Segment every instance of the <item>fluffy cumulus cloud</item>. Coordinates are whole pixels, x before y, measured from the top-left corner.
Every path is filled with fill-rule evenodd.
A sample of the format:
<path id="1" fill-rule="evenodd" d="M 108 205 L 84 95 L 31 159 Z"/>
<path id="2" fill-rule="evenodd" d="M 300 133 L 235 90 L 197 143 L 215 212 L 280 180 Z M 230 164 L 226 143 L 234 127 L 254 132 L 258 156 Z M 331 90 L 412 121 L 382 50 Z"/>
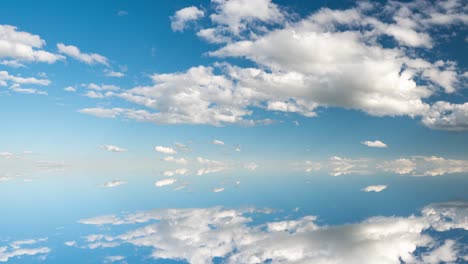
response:
<path id="1" fill-rule="evenodd" d="M 446 102 L 436 102 L 433 106 L 432 104 L 430 111 L 422 118 L 422 123 L 428 127 L 436 129 L 443 129 L 448 130 L 459 131 L 468 130 L 468 103 L 460 104 L 454 104 Z"/>
<path id="2" fill-rule="evenodd" d="M 39 35 L 35 35 L 24 31 L 19 31 L 17 27 L 6 25 L 0 25 L 0 59 L 5 57 L 1 64 L 14 67 L 19 67 L 23 66 L 20 62 L 40 62 L 53 63 L 64 58 L 63 56 L 48 52 L 42 49 L 46 43 Z"/>
<path id="3" fill-rule="evenodd" d="M 204 15 L 204 11 L 194 6 L 190 6 L 192 7 L 188 7 L 178 10 L 171 18 L 171 27 L 173 31 L 183 31 L 186 26 L 188 22 L 197 20 L 203 17 Z"/>
<path id="4" fill-rule="evenodd" d="M 252 117 L 255 109 L 259 108 L 277 112 L 290 112 L 313 118 L 318 108 L 335 107 L 359 110 L 373 116 L 407 116 L 422 119 L 423 124 L 433 129 L 467 130 L 467 105 L 433 100 L 441 93 L 456 95 L 462 85 L 462 72 L 455 61 L 443 60 L 430 60 L 417 56 L 419 50 L 430 51 L 440 42 L 433 33 L 438 28 L 450 28 L 467 24 L 466 7 L 456 0 L 449 3 L 417 1 L 410 3 L 389 2 L 385 4 L 371 3 L 362 3 L 345 10 L 320 9 L 303 18 L 286 14 L 282 8 L 269 0 L 214 0 L 212 4 L 209 26 L 198 31 L 197 35 L 209 41 L 221 44 L 217 50 L 209 51 L 208 55 L 218 59 L 229 58 L 240 58 L 251 61 L 253 66 L 247 68 L 220 62 L 212 66 L 197 66 L 181 72 L 152 75 L 154 85 L 140 86 L 112 95 L 139 105 L 142 109 L 123 109 L 111 117 L 119 116 L 140 121 L 171 124 L 178 123 L 220 125 L 233 123 L 247 125 L 272 122 L 269 120 L 257 120 Z M 202 15 L 202 11 L 195 7 L 179 10 L 181 17 L 195 19 Z M 173 19 L 176 29 L 183 30 L 186 21 L 177 19 L 177 12 Z M 97 108 L 82 112 L 91 114 L 105 110 Z"/>
<path id="5" fill-rule="evenodd" d="M 366 141 L 360 142 L 363 144 L 369 147 L 376 148 L 387 148 L 387 144 L 386 144 L 383 142 L 379 140 L 374 140 L 376 141 Z"/>
<path id="6" fill-rule="evenodd" d="M 66 45 L 62 43 L 57 43 L 57 47 L 60 53 L 64 54 L 77 60 L 91 65 L 94 64 L 102 64 L 108 66 L 109 66 L 107 58 L 101 55 L 94 53 L 85 53 L 81 52 L 79 48 L 75 46 L 71 45 Z"/>
<path id="7" fill-rule="evenodd" d="M 468 230 L 466 220 L 468 205 L 462 202 L 452 202 L 426 206 L 420 214 L 406 217 L 372 217 L 361 222 L 341 225 L 322 225 L 316 216 L 305 216 L 297 219 L 277 220 L 260 224 L 252 224 L 256 215 L 269 212 L 255 209 L 225 209 L 218 207 L 199 209 L 162 209 L 121 216 L 111 215 L 81 220 L 82 224 L 99 225 L 106 225 L 106 231 L 114 225 L 126 226 L 127 231 L 117 235 L 94 235 L 93 243 L 103 243 L 128 244 L 138 247 L 147 247 L 152 249 L 151 257 L 158 259 L 184 260 L 190 263 L 211 263 L 216 258 L 220 258 L 226 263 L 361 263 L 420 263 L 439 263 L 439 261 L 454 261 L 463 259 L 461 248 L 457 241 L 453 240 L 438 241 L 425 231 L 430 229 L 440 232 L 456 229 Z M 131 227 L 136 223 L 141 227 Z M 420 253 L 417 249 L 424 249 Z"/>

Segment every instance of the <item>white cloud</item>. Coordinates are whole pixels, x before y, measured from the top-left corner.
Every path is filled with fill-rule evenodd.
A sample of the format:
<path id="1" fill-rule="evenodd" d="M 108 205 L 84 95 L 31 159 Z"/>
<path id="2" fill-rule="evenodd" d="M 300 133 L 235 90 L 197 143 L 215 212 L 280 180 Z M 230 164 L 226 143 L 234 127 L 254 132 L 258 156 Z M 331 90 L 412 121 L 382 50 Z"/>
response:
<path id="1" fill-rule="evenodd" d="M 0 246 L 0 262 L 8 262 L 12 260 L 10 259 L 16 258 L 20 258 L 26 256 L 30 256 L 39 255 L 44 256 L 49 253 L 51 249 L 47 247 L 36 247 L 32 248 L 33 245 L 47 241 L 47 238 L 42 238 L 38 239 L 30 239 L 14 241 L 9 244 L 9 246 Z M 26 244 L 29 248 L 23 248 Z"/>
<path id="2" fill-rule="evenodd" d="M 368 186 L 362 189 L 362 191 L 367 192 L 380 192 L 384 190 L 389 186 L 385 185 L 371 185 L 369 186 Z"/>
<path id="3" fill-rule="evenodd" d="M 1 62 L 0 60 L 0 64 L 3 65 L 15 68 L 19 68 L 26 67 L 25 65 L 21 63 L 16 60 L 2 60 Z"/>
<path id="4" fill-rule="evenodd" d="M 32 248 L 22 248 L 9 251 L 6 247 L 0 247 L 0 262 L 7 262 L 12 258 L 20 257 L 29 255 L 30 256 L 41 254 L 46 254 L 50 252 L 50 248 L 46 247 Z"/>
<path id="5" fill-rule="evenodd" d="M 213 188 L 212 191 L 213 192 L 215 193 L 222 192 L 226 189 L 222 187 L 216 187 L 218 188 Z"/>
<path id="6" fill-rule="evenodd" d="M 109 66 L 107 58 L 101 55 L 94 53 L 82 53 L 79 49 L 78 47 L 71 45 L 66 45 L 62 43 L 58 43 L 57 46 L 59 52 L 71 57 L 79 61 L 83 62 L 87 64 L 102 64 L 108 66 Z"/>
<path id="7" fill-rule="evenodd" d="M 156 146 L 155 149 L 155 151 L 161 153 L 170 155 L 177 154 L 177 151 L 174 149 L 170 147 L 158 146 Z"/>
<path id="8" fill-rule="evenodd" d="M 125 257 L 120 255 L 117 255 L 113 256 L 108 256 L 104 259 L 106 259 L 106 261 L 111 262 L 121 261 L 125 259 Z"/>
<path id="9" fill-rule="evenodd" d="M 65 58 L 62 56 L 48 52 L 41 49 L 46 43 L 40 36 L 31 34 L 23 31 L 18 31 L 16 27 L 8 25 L 0 25 L 0 58 L 9 58 L 13 60 L 3 61 L 3 64 L 16 67 L 23 65 L 19 62 L 41 62 L 52 63 Z"/>
<path id="10" fill-rule="evenodd" d="M 44 95 L 48 95 L 48 93 L 44 91 L 32 88 L 24 88 L 22 87 L 18 84 L 14 84 L 8 89 L 10 90 L 17 93 L 30 94 Z"/>
<path id="11" fill-rule="evenodd" d="M 105 145 L 103 146 L 102 147 L 102 148 L 108 151 L 113 152 L 125 152 L 129 151 L 127 149 L 112 145 Z"/>
<path id="12" fill-rule="evenodd" d="M 412 176 L 439 176 L 447 174 L 456 173 L 463 173 L 468 172 L 468 160 L 463 160 L 449 159 L 441 157 L 433 156 L 414 156 L 409 158 L 401 158 L 396 160 L 383 162 L 377 166 L 377 167 L 386 171 L 393 172 L 399 174 L 408 174 Z"/>
<path id="13" fill-rule="evenodd" d="M 207 174 L 221 172 L 227 169 L 224 167 L 204 167 L 206 168 L 202 168 L 198 169 L 196 174 L 199 176 L 201 176 Z"/>
<path id="14" fill-rule="evenodd" d="M 64 88 L 64 91 L 71 92 L 76 92 L 76 88 L 72 86 L 68 86 Z"/>
<path id="15" fill-rule="evenodd" d="M 4 175 L 0 176 L 0 182 L 6 182 L 11 180 L 12 178 L 8 176 L 2 176 Z"/>
<path id="16" fill-rule="evenodd" d="M 446 130 L 457 131 L 461 131 L 468 130 L 468 103 L 458 104 L 454 104 L 447 102 L 440 101 L 432 105 L 430 109 L 424 116 L 422 120 L 422 123 L 429 128 Z"/>
<path id="17" fill-rule="evenodd" d="M 313 171 L 317 171 L 321 169 L 322 167 L 322 165 L 320 163 L 311 161 L 310 160 L 306 160 L 304 163 L 304 171 L 308 173 L 309 173 Z"/>
<path id="18" fill-rule="evenodd" d="M 171 185 L 175 183 L 176 181 L 177 183 L 177 179 L 171 178 L 167 178 L 169 179 L 163 179 L 155 182 L 154 185 L 157 187 L 159 187 Z"/>
<path id="19" fill-rule="evenodd" d="M 216 11 L 216 13 L 210 15 L 211 20 L 216 24 L 223 26 L 234 35 L 238 35 L 245 30 L 254 28 L 259 21 L 268 24 L 281 23 L 284 19 L 283 14 L 277 5 L 271 2 L 271 0 L 214 0 Z"/>
<path id="20" fill-rule="evenodd" d="M 259 167 L 258 164 L 254 163 L 255 162 L 252 162 L 244 164 L 244 168 L 248 170 L 254 171 Z"/>
<path id="21" fill-rule="evenodd" d="M 109 92 L 104 93 L 100 92 L 93 91 L 89 91 L 82 95 L 90 98 L 95 98 L 93 99 L 100 98 L 104 98 L 109 96 L 113 93 Z"/>
<path id="22" fill-rule="evenodd" d="M 24 245 L 31 245 L 47 241 L 49 239 L 47 238 L 40 238 L 38 239 L 31 239 L 19 240 L 11 242 L 10 245 L 12 248 L 17 249 L 21 248 Z"/>
<path id="23" fill-rule="evenodd" d="M 0 71 L 0 86 L 5 86 L 8 84 L 5 82 L 9 81 L 13 83 L 14 84 L 29 84 L 46 86 L 50 84 L 50 80 L 46 79 L 38 79 L 33 77 L 25 78 L 19 76 L 15 76 L 11 75 L 6 71 Z"/>
<path id="24" fill-rule="evenodd" d="M 360 142 L 363 144 L 369 147 L 376 148 L 387 148 L 387 145 L 381 141 L 380 140 L 377 140 L 373 141 L 368 141 Z"/>
<path id="25" fill-rule="evenodd" d="M 102 118 L 114 118 L 118 116 L 123 112 L 125 111 L 124 109 L 120 108 L 105 109 L 103 108 L 86 108 L 78 110 L 79 113 L 87 114 Z"/>
<path id="26" fill-rule="evenodd" d="M 13 153 L 9 152 L 0 152 L 0 157 L 7 159 L 14 158 L 15 156 Z"/>
<path id="27" fill-rule="evenodd" d="M 433 264 L 446 263 L 455 263 L 459 257 L 457 253 L 458 253 L 458 249 L 455 240 L 447 239 L 444 243 L 444 244 L 430 252 L 423 255 L 422 260 L 423 258 L 423 263 Z"/>
<path id="28" fill-rule="evenodd" d="M 91 83 L 87 85 L 88 89 L 90 89 L 98 91 L 116 91 L 120 90 L 120 87 L 113 85 L 101 84 L 103 85 L 98 85 L 94 83 Z"/>
<path id="29" fill-rule="evenodd" d="M 67 245 L 65 246 L 71 247 L 76 246 L 76 241 L 67 241 L 63 243 L 65 244 L 63 245 Z"/>
<path id="30" fill-rule="evenodd" d="M 330 170 L 329 174 L 333 176 L 338 176 L 350 174 L 363 174 L 368 173 L 368 169 L 367 160 L 361 159 L 354 159 L 344 158 L 336 156 L 334 156 L 329 159 L 329 164 Z"/>
<path id="31" fill-rule="evenodd" d="M 416 163 L 410 159 L 402 158 L 391 161 L 386 161 L 377 167 L 380 168 L 386 171 L 390 171 L 399 174 L 407 174 L 412 172 L 416 167 Z"/>
<path id="32" fill-rule="evenodd" d="M 418 263 L 423 260 L 432 261 L 450 260 L 462 254 L 457 245 L 447 241 L 441 246 L 435 246 L 438 239 L 425 232 L 431 228 L 441 233 L 454 228 L 468 229 L 465 219 L 467 215 L 467 204 L 462 202 L 427 205 L 419 216 L 399 217 L 372 217 L 361 222 L 341 225 L 321 225 L 316 216 L 305 216 L 297 219 L 277 220 L 263 224 L 253 224 L 255 215 L 263 212 L 253 209 L 234 210 L 217 207 L 201 209 L 161 209 L 125 215 L 121 217 L 112 216 L 106 225 L 140 224 L 155 220 L 156 221 L 111 237 L 103 235 L 97 238 L 99 242 L 127 243 L 137 247 L 146 247 L 153 250 L 151 256 L 156 259 L 164 259 L 181 260 L 196 264 L 211 263 L 214 258 L 221 258 L 227 263 L 349 263 L 372 264 L 377 263 L 386 264 L 403 262 L 408 263 Z M 419 253 L 417 248 L 428 248 L 425 252 Z M 80 222 L 90 222 L 88 219 Z"/>
<path id="33" fill-rule="evenodd" d="M 100 186 L 107 188 L 111 188 L 126 184 L 128 182 L 124 181 L 118 180 L 112 180 L 114 181 L 110 181 L 103 184 Z"/>
<path id="34" fill-rule="evenodd" d="M 211 142 L 215 145 L 224 145 L 225 143 L 224 142 L 220 140 L 215 139 Z"/>
<path id="35" fill-rule="evenodd" d="M 215 0 L 213 4 L 215 12 L 209 16 L 214 27 L 201 30 L 197 33 L 213 42 L 224 43 L 219 49 L 207 54 L 219 58 L 241 58 L 254 62 L 252 68 L 243 68 L 225 63 L 217 63 L 213 67 L 203 66 L 193 67 L 184 72 L 153 74 L 154 85 L 136 87 L 112 95 L 136 104 L 146 109 L 123 109 L 117 114 L 129 119 L 166 124 L 208 124 L 218 126 L 229 124 L 252 125 L 268 123 L 272 120 L 255 120 L 253 114 L 256 107 L 270 111 L 295 113 L 308 117 L 317 116 L 317 109 L 331 107 L 359 110 L 374 116 L 405 116 L 421 118 L 424 125 L 435 129 L 467 130 L 467 119 L 466 104 L 434 103 L 434 97 L 441 93 L 455 94 L 461 87 L 461 74 L 455 62 L 439 60 L 432 62 L 416 55 L 415 48 L 430 50 L 438 42 L 431 37 L 431 27 L 447 26 L 466 23 L 466 15 L 455 8 L 459 3 L 448 6 L 437 3 L 423 3 L 408 4 L 390 2 L 382 6 L 375 4 L 359 4 L 355 7 L 344 10 L 321 9 L 302 19 L 288 15 L 279 6 L 268 0 Z M 384 36 L 391 36 L 396 42 L 381 43 Z"/>
<path id="36" fill-rule="evenodd" d="M 176 175 L 186 175 L 189 171 L 188 169 L 184 168 L 178 168 L 180 169 L 168 170 L 162 172 L 163 176 L 170 177 Z"/>
<path id="37" fill-rule="evenodd" d="M 184 158 L 176 158 L 172 156 L 168 156 L 161 159 L 166 162 L 173 162 L 179 164 L 186 164 L 189 162 Z"/>
<path id="38" fill-rule="evenodd" d="M 112 71 L 108 71 L 104 74 L 108 77 L 116 77 L 118 78 L 123 77 L 126 75 L 122 72 Z"/>
<path id="39" fill-rule="evenodd" d="M 194 6 L 190 6 L 179 10 L 175 12 L 174 16 L 171 17 L 171 27 L 173 31 L 183 31 L 186 26 L 188 22 L 197 20 L 203 17 L 204 15 L 204 11 L 199 9 L 198 8 Z"/>

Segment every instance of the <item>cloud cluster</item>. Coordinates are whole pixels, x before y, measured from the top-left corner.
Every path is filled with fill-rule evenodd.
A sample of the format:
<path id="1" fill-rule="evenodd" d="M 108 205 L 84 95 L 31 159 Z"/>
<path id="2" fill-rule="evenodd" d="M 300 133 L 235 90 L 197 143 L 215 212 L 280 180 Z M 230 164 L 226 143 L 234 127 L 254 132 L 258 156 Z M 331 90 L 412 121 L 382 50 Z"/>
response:
<path id="1" fill-rule="evenodd" d="M 401 116 L 420 117 L 424 125 L 434 129 L 467 130 L 467 104 L 456 104 L 443 101 L 433 102 L 431 98 L 440 93 L 454 94 L 460 87 L 462 73 L 455 62 L 446 60 L 431 61 L 416 55 L 415 49 L 431 50 L 437 43 L 432 35 L 434 27 L 449 27 L 468 24 L 468 17 L 461 2 L 455 0 L 450 4 L 433 3 L 418 1 L 412 3 L 360 4 L 345 10 L 320 9 L 306 17 L 299 19 L 283 11 L 281 7 L 268 0 L 214 0 L 213 14 L 209 15 L 212 27 L 202 29 L 197 34 L 206 40 L 222 44 L 219 49 L 207 53 L 217 58 L 240 58 L 252 61 L 255 66 L 248 68 L 222 63 L 211 66 L 197 66 L 181 72 L 152 75 L 154 85 L 135 87 L 120 93 L 110 94 L 136 104 L 145 109 L 115 108 L 111 109 L 91 108 L 81 110 L 81 112 L 104 117 L 114 117 L 119 116 L 140 121 L 171 124 L 203 124 L 220 125 L 233 123 L 247 125 L 272 122 L 269 120 L 257 120 L 251 116 L 256 108 L 279 112 L 290 112 L 309 117 L 316 116 L 317 108 L 336 107 L 359 110 L 374 116 Z M 186 21 L 197 19 L 204 15 L 204 11 L 192 6 L 178 11 L 172 19 L 173 30 L 183 30 Z M 394 41 L 381 42 L 388 36 Z M 105 110 L 113 114 L 102 115 Z"/>
<path id="2" fill-rule="evenodd" d="M 390 161 L 386 161 L 378 165 L 378 168 L 391 172 L 399 174 L 407 174 L 413 176 L 440 176 L 445 174 L 458 173 L 464 173 L 468 172 L 468 160 L 461 160 L 449 159 L 441 157 L 433 156 L 414 156 L 409 158 L 402 158 Z"/>
<path id="3" fill-rule="evenodd" d="M 0 262 L 7 262 L 12 261 L 12 259 L 18 258 L 26 256 L 36 256 L 34 255 L 46 256 L 51 250 L 49 247 L 39 246 L 35 245 L 47 241 L 47 238 L 41 238 L 39 239 L 31 239 L 15 241 L 11 242 L 8 246 L 0 246 Z"/>
<path id="4" fill-rule="evenodd" d="M 39 35 L 34 35 L 30 33 L 22 31 L 18 31 L 16 27 L 8 25 L 0 25 L 0 58 L 7 58 L 1 64 L 14 67 L 19 67 L 23 66 L 22 62 L 40 62 L 53 63 L 64 58 L 63 56 L 48 52 L 42 49 L 46 43 Z"/>
<path id="5" fill-rule="evenodd" d="M 105 243 L 128 244 L 139 247 L 147 247 L 153 249 L 151 257 L 158 259 L 184 260 L 191 263 L 211 263 L 214 258 L 220 258 L 226 263 L 364 263 L 417 263 L 423 261 L 427 263 L 438 263 L 438 261 L 453 261 L 464 258 L 459 246 L 455 240 L 438 241 L 425 231 L 431 229 L 441 232 L 456 229 L 468 230 L 466 220 L 468 205 L 462 201 L 425 206 L 420 215 L 405 217 L 373 217 L 358 223 L 328 226 L 319 224 L 316 216 L 305 216 L 297 219 L 279 220 L 262 224 L 252 224 L 254 216 L 262 211 L 253 209 L 225 209 L 218 207 L 199 209 L 163 209 L 130 214 L 120 217 L 115 215 L 99 217 L 87 220 L 80 220 L 81 223 L 104 225 L 109 229 L 113 225 L 127 225 L 149 223 L 141 227 L 135 229 L 130 226 L 127 231 L 118 235 L 95 235 L 96 239 Z M 422 253 L 416 249 L 424 249 Z"/>

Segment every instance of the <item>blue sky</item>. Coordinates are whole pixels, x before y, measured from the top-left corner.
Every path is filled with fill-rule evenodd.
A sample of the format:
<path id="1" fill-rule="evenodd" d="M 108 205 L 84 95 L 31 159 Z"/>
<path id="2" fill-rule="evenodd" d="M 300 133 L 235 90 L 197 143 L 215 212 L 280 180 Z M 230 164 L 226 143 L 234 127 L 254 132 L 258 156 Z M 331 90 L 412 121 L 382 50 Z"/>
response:
<path id="1" fill-rule="evenodd" d="M 468 12 L 465 1 L 285 1 L 263 0 L 161 1 L 83 1 L 75 2 L 3 1 L 0 11 L 0 102 L 1 109 L 0 166 L 0 262 L 23 263 L 395 263 L 465 263 L 468 259 L 466 218 L 468 214 L 468 163 L 467 36 Z"/>

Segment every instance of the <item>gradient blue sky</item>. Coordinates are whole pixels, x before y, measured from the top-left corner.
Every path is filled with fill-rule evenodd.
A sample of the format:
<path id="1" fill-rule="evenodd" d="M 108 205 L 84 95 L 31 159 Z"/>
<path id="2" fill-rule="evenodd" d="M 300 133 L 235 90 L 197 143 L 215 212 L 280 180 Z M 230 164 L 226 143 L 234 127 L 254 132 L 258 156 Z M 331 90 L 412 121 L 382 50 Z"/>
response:
<path id="1" fill-rule="evenodd" d="M 255 0 L 167 1 L 41 1 L 2 1 L 0 15 L 0 149 L 0 262 L 25 263 L 154 263 L 330 263 L 466 263 L 467 259 L 468 171 L 467 33 L 468 11 L 466 1 L 283 1 Z M 147 225 L 144 234 L 137 237 L 118 236 Z M 252 233 L 252 237 L 221 236 L 231 231 Z M 251 239 L 260 241 L 257 246 L 249 245 Z M 358 248 L 378 253 L 362 254 Z M 235 224 L 224 221 L 227 214 Z M 184 232 L 193 237 L 185 241 Z M 103 235 L 91 239 L 90 234 Z"/>

